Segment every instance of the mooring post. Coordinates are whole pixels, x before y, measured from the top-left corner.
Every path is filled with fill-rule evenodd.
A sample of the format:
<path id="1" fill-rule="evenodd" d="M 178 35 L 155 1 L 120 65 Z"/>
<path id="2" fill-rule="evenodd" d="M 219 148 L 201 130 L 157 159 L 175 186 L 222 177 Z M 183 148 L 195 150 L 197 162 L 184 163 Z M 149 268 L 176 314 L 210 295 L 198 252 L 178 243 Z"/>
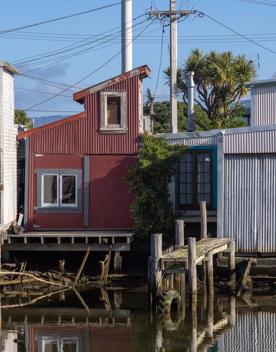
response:
<path id="1" fill-rule="evenodd" d="M 230 254 L 229 255 L 229 269 L 230 275 L 231 285 L 234 289 L 236 286 L 236 275 L 235 268 L 236 270 L 235 255 L 235 241 L 233 240 L 232 239 L 229 245 Z"/>
<path id="2" fill-rule="evenodd" d="M 201 239 L 207 238 L 207 212 L 206 201 L 201 201 L 200 204 L 200 209 L 201 227 Z"/>
<path id="3" fill-rule="evenodd" d="M 193 295 L 197 293 L 197 278 L 196 259 L 196 240 L 194 237 L 190 237 L 189 239 L 188 237 L 188 263 L 189 279 L 191 290 L 191 292 Z"/>
<path id="4" fill-rule="evenodd" d="M 208 333 L 209 337 L 213 337 L 214 325 L 214 283 L 213 264 L 213 255 L 209 255 L 207 265 L 208 286 Z"/>
<path id="5" fill-rule="evenodd" d="M 230 307 L 229 324 L 232 326 L 234 326 L 236 322 L 236 297 L 231 296 L 229 300 L 231 301 L 229 303 Z"/>
<path id="6" fill-rule="evenodd" d="M 122 256 L 121 256 L 119 251 L 116 251 L 114 255 L 114 273 L 118 274 L 122 273 Z"/>
<path id="7" fill-rule="evenodd" d="M 150 268 L 151 272 L 151 286 L 154 294 L 155 293 L 156 293 L 158 289 L 160 282 L 161 277 L 160 264 L 160 259 L 162 256 L 162 234 L 153 234 L 151 238 L 151 264 Z"/>
<path id="8" fill-rule="evenodd" d="M 207 268 L 208 286 L 208 292 L 209 296 L 214 296 L 214 278 L 213 261 L 213 255 L 209 255 L 207 264 Z"/>
<path id="9" fill-rule="evenodd" d="M 192 299 L 191 304 L 192 312 L 191 316 L 192 318 L 192 327 L 191 342 L 190 351 L 193 352 L 197 352 L 197 293 L 196 293 L 192 295 Z"/>
<path id="10" fill-rule="evenodd" d="M 177 247 L 182 246 L 184 246 L 184 220 L 180 219 L 177 219 L 175 225 L 175 243 Z"/>

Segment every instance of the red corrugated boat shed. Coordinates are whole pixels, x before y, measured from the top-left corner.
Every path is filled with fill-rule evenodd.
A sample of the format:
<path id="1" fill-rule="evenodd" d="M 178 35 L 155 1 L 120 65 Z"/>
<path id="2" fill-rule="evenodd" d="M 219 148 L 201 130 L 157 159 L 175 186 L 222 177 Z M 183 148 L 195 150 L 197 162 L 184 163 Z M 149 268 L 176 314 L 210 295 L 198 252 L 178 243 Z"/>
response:
<path id="1" fill-rule="evenodd" d="M 149 75 L 149 67 L 142 66 L 74 94 L 74 100 L 84 105 L 84 112 L 44 126 L 20 133 L 18 139 L 25 139 L 26 146 L 24 223 L 27 230 L 76 229 L 129 229 L 132 225 L 130 214 L 130 206 L 132 198 L 125 181 L 129 167 L 134 164 L 137 158 L 139 134 L 143 132 L 142 89 L 142 80 Z M 117 105 L 120 110 L 120 118 L 119 125 L 106 125 L 106 107 L 108 103 Z"/>

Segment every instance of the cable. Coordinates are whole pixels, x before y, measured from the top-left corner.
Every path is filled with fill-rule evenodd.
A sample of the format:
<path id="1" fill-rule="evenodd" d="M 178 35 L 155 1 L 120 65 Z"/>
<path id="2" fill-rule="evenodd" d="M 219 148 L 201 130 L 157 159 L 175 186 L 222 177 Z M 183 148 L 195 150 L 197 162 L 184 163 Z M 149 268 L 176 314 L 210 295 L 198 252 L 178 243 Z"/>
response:
<path id="1" fill-rule="evenodd" d="M 161 70 L 163 55 L 163 50 L 164 36 L 165 30 L 164 25 L 163 23 L 162 31 L 162 35 L 160 49 L 160 58 L 158 70 L 157 79 L 154 93 L 153 98 L 154 99 L 155 99 L 159 83 Z"/>
<path id="2" fill-rule="evenodd" d="M 273 50 L 259 43 L 252 39 L 251 39 L 244 35 L 240 33 L 228 26 L 217 20 L 211 16 L 203 12 L 199 12 L 199 16 L 205 16 L 210 19 L 214 22 L 230 31 L 235 34 L 243 38 L 257 46 L 275 55 L 276 55 L 276 51 Z"/>
<path id="3" fill-rule="evenodd" d="M 81 82 L 85 80 L 97 72 L 102 68 L 115 59 L 121 52 L 121 50 L 119 51 L 109 59 L 106 61 L 96 69 L 91 72 L 76 82 L 76 83 L 69 87 L 63 90 L 52 97 L 51 97 L 33 105 L 23 110 L 26 111 L 33 109 L 33 108 L 49 101 L 55 98 L 61 94 L 62 94 L 70 89 L 75 87 L 76 86 Z M 128 45 L 129 45 L 151 25 L 155 21 L 151 21 Z"/>
<path id="4" fill-rule="evenodd" d="M 256 4 L 258 5 L 271 6 L 276 6 L 276 2 L 268 1 L 269 0 L 264 1 L 258 0 L 237 0 L 241 2 Z"/>
<path id="5" fill-rule="evenodd" d="M 55 93 L 53 93 L 37 90 L 24 88 L 16 86 L 15 88 L 16 90 L 20 90 L 24 91 L 31 92 L 39 94 L 51 95 L 55 95 Z M 62 95 L 62 94 L 59 96 L 64 97 L 72 97 L 72 95 Z"/>
<path id="6" fill-rule="evenodd" d="M 23 26 L 13 28 L 5 30 L 0 31 L 0 35 L 7 33 L 14 32 L 20 30 L 34 27 L 62 20 L 78 16 L 93 12 L 94 12 L 105 9 L 120 5 L 121 3 L 122 2 L 118 2 L 114 3 L 96 8 L 80 12 L 69 15 L 64 16 L 47 20 L 40 22 L 35 23 Z"/>
<path id="7" fill-rule="evenodd" d="M 91 41 L 86 39 L 81 40 L 78 45 L 71 44 L 56 50 L 53 50 L 39 54 L 27 57 L 13 61 L 12 64 L 23 65 L 23 64 L 32 62 L 42 58 L 50 57 L 56 55 L 75 49 L 77 49 L 83 46 L 91 44 L 99 41 L 108 37 L 111 35 L 107 35 L 102 38 L 99 38 Z M 119 27 L 117 26 L 113 28 L 103 32 L 99 35 L 105 34 L 110 32 Z M 143 14 L 144 15 L 140 15 L 133 19 L 133 22 L 141 17 L 145 15 Z M 119 31 L 115 32 L 112 36 L 116 35 L 121 32 L 121 28 Z M 137 25 L 135 23 L 134 27 Z M 80 44 L 80 43 L 84 43 L 85 44 Z"/>
<path id="8" fill-rule="evenodd" d="M 86 52 L 92 49 L 99 47 L 99 46 L 111 41 L 116 37 L 121 33 L 121 30 L 118 34 L 118 32 L 114 33 L 111 37 L 110 35 L 85 44 L 79 45 L 72 49 L 70 49 L 62 50 L 56 53 L 50 54 L 36 58 L 24 61 L 20 64 L 20 63 L 16 65 L 22 66 L 20 65 L 26 66 L 26 64 L 28 64 L 54 56 L 59 55 L 65 52 L 69 52 L 73 50 L 87 45 L 91 43 L 96 42 L 105 38 L 107 38 L 107 39 L 98 44 L 95 45 L 75 52 L 76 53 L 71 53 L 69 56 L 67 55 L 62 56 L 58 58 L 50 59 L 42 61 L 41 62 L 41 63 L 54 61 L 56 63 L 62 61 L 67 58 L 74 57 Z M 133 26 L 133 28 L 137 27 L 144 23 L 147 20 L 143 20 Z"/>

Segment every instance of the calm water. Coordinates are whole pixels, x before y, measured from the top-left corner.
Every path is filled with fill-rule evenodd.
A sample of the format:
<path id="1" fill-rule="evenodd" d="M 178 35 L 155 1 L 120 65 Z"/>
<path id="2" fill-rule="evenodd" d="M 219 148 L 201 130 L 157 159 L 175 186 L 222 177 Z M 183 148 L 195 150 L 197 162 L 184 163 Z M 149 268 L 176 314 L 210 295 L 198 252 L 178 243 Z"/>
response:
<path id="1" fill-rule="evenodd" d="M 276 351 L 276 296 L 233 298 L 225 296 L 216 296 L 213 302 L 208 302 L 208 298 L 198 297 L 197 314 L 192 317 L 189 297 L 182 301 L 182 305 L 180 309 L 159 315 L 151 314 L 148 308 L 148 298 L 143 289 L 107 290 L 94 289 L 81 293 L 81 298 L 72 292 L 62 292 L 38 301 L 30 306 L 25 306 L 26 302 L 37 297 L 10 295 L 9 299 L 2 297 L 1 322 L 2 326 L 1 341 L 1 351 L 10 352 L 20 351 L 37 352 L 80 352 L 91 351 L 96 352 L 169 351 L 181 351 L 258 352 L 271 352 Z M 19 304 L 23 305 L 14 309 L 13 306 Z"/>

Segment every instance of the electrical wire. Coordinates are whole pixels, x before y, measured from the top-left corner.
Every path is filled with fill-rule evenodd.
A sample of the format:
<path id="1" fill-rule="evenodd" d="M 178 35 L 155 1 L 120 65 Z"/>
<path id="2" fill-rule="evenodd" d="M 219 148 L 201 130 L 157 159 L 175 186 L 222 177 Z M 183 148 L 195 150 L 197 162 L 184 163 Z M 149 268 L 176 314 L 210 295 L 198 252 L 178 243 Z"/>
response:
<path id="1" fill-rule="evenodd" d="M 121 50 L 120 50 L 110 58 L 97 68 L 83 77 L 71 86 L 67 88 L 66 88 L 52 97 L 49 98 L 39 102 L 25 109 L 24 110 L 24 111 L 28 111 L 40 105 L 52 100 L 60 95 L 64 93 L 70 89 L 75 87 L 80 83 L 90 77 L 108 64 L 112 61 L 119 55 L 121 54 Z M 128 45 L 132 44 L 135 39 L 140 35 L 150 26 L 151 26 L 154 21 L 151 21 L 148 25 L 143 28 L 142 30 Z"/>
<path id="2" fill-rule="evenodd" d="M 63 51 L 66 52 L 70 51 L 69 52 L 69 56 L 68 54 L 61 56 L 57 58 L 48 59 L 46 59 L 50 57 L 59 55 L 63 53 L 64 52 L 54 53 L 56 54 L 51 54 L 34 59 L 26 61 L 22 64 L 17 64 L 20 66 L 24 66 L 28 65 L 37 61 L 41 64 L 42 63 L 54 62 L 55 64 L 69 58 L 81 55 L 90 51 L 94 49 L 98 49 L 99 48 L 103 45 L 110 42 L 119 35 L 116 33 L 111 37 L 108 35 L 106 40 L 102 41 L 102 42 L 84 49 L 71 53 L 70 54 L 71 49 Z M 143 21 L 141 21 L 137 24 L 135 29 L 140 26 L 146 22 L 145 18 Z M 87 44 L 83 45 L 86 46 Z"/>
<path id="3" fill-rule="evenodd" d="M 0 31 L 0 35 L 13 32 L 20 30 L 34 27 L 46 24 L 51 23 L 62 20 L 78 16 L 90 13 L 109 8 L 120 5 L 121 3 L 120 1 L 107 5 L 106 5 L 96 8 L 80 12 L 64 16 L 51 19 L 35 23 L 18 27 L 12 28 L 6 30 L 2 30 Z"/>
<path id="4" fill-rule="evenodd" d="M 164 36 L 165 30 L 164 25 L 163 23 L 162 30 L 162 34 L 160 48 L 160 58 L 158 70 L 157 79 L 155 88 L 154 92 L 153 99 L 155 99 L 157 91 L 159 84 L 161 70 L 163 55 L 163 48 L 164 40 Z"/>
<path id="5" fill-rule="evenodd" d="M 110 35 L 105 35 L 107 36 L 101 37 L 96 39 L 91 41 L 91 40 L 84 39 L 80 41 L 78 45 L 71 44 L 56 50 L 53 50 L 39 54 L 12 61 L 12 64 L 20 65 L 24 65 L 24 64 L 33 62 L 39 59 L 61 54 L 72 50 L 77 49 L 90 44 L 95 43 L 104 39 L 110 37 Z M 98 35 L 102 35 L 113 31 L 119 27 L 117 26 L 101 33 L 101 34 Z M 145 15 L 143 14 L 144 15 L 140 15 L 133 19 L 133 21 L 135 21 Z M 115 32 L 112 36 L 116 35 L 120 33 L 121 33 L 121 28 L 119 31 Z M 136 24 L 132 27 L 134 27 L 138 24 Z M 82 43 L 84 44 L 79 44 Z"/>
<path id="6" fill-rule="evenodd" d="M 228 30 L 244 39 L 265 50 L 275 55 L 276 55 L 276 51 L 275 51 L 272 49 L 263 45 L 256 41 L 240 33 L 227 25 L 226 25 L 213 17 L 203 12 L 199 12 L 199 16 L 205 16 L 217 24 Z"/>
<path id="7" fill-rule="evenodd" d="M 271 6 L 275 7 L 276 6 L 276 2 L 275 1 L 271 1 L 265 0 L 266 1 L 256 0 L 237 0 L 241 2 L 254 4 L 258 5 Z"/>
<path id="8" fill-rule="evenodd" d="M 37 90 L 24 88 L 16 86 L 15 89 L 18 90 L 30 92 L 40 94 L 51 95 L 55 95 L 55 93 L 52 93 L 44 91 Z M 62 95 L 61 93 L 60 97 L 72 97 L 72 96 L 68 94 L 69 95 Z"/>

